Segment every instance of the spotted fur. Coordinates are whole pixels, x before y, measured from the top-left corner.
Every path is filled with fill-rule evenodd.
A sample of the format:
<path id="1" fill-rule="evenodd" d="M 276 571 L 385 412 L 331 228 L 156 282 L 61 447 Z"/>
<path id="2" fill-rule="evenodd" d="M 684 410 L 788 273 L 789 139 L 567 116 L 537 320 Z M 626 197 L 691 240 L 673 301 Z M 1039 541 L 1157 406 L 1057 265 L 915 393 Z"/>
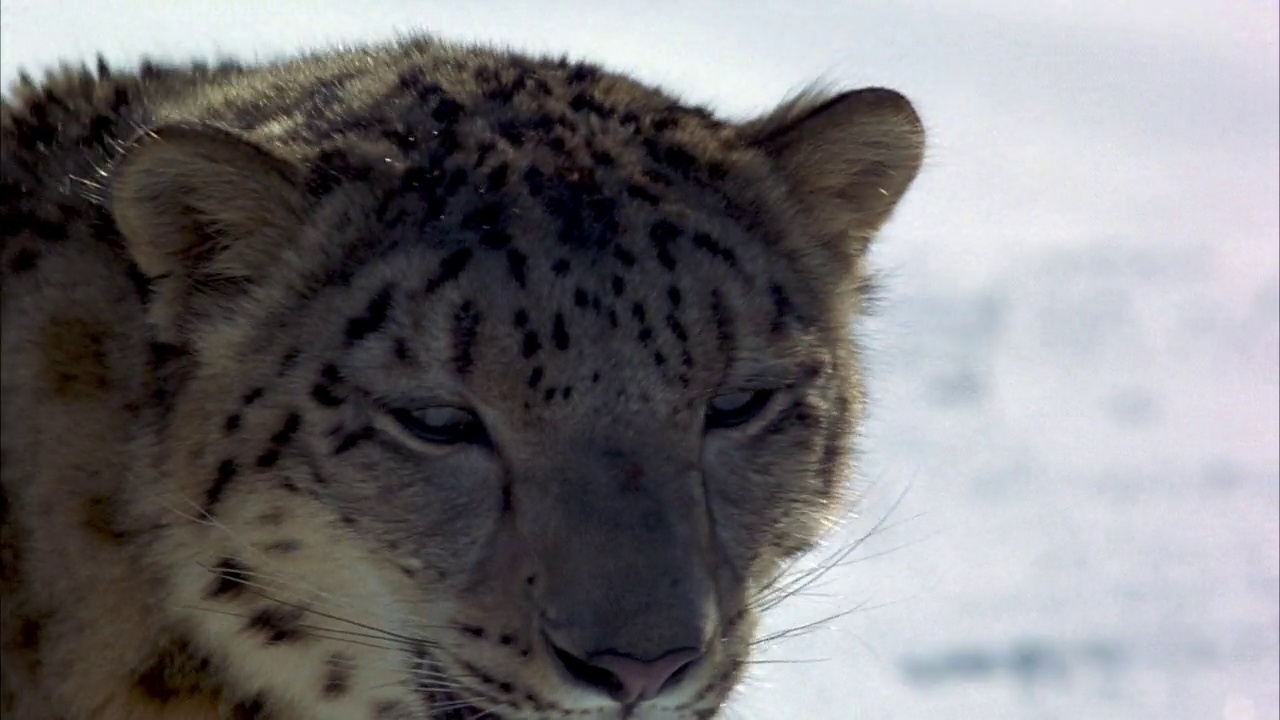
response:
<path id="1" fill-rule="evenodd" d="M 742 676 L 761 603 L 784 561 L 810 547 L 836 515 L 863 399 L 849 323 L 864 301 L 866 248 L 916 174 L 924 147 L 921 125 L 906 100 L 890 90 L 803 94 L 756 121 L 733 124 L 628 78 L 591 65 L 413 40 L 253 65 L 64 69 L 11 87 L 0 117 L 0 237 L 3 241 L 2 706 L 6 718 L 122 718 L 712 718 Z M 650 661 L 678 651 L 693 657 L 658 688 L 632 692 L 611 661 Z"/>

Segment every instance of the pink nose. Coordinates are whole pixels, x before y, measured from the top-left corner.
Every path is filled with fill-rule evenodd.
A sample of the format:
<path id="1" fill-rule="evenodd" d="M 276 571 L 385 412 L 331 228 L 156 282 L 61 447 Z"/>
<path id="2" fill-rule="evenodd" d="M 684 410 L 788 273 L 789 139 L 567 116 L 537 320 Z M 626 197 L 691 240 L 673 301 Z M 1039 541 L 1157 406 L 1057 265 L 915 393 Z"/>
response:
<path id="1" fill-rule="evenodd" d="M 610 689 L 611 696 L 619 702 L 627 705 L 655 698 L 676 674 L 696 661 L 701 655 L 697 649 L 688 648 L 669 652 L 653 660 L 643 661 L 624 655 L 612 653 L 593 654 L 589 663 L 613 675 L 617 681 Z"/>

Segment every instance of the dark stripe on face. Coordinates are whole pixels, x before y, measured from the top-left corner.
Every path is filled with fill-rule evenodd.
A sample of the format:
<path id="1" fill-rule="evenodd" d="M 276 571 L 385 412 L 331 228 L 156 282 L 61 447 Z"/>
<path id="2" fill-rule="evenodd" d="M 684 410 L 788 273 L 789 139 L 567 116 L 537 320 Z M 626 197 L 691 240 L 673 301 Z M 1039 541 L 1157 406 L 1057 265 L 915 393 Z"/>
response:
<path id="1" fill-rule="evenodd" d="M 424 290 L 427 295 L 432 294 L 442 286 L 457 279 L 472 259 L 474 252 L 471 248 L 462 248 L 452 252 L 441 261 L 437 274 L 427 282 Z"/>
<path id="2" fill-rule="evenodd" d="M 476 338 L 481 316 L 469 300 L 460 305 L 454 315 L 453 332 L 453 354 L 452 359 L 456 372 L 463 377 L 470 372 L 474 363 L 472 348 Z"/>
<path id="3" fill-rule="evenodd" d="M 735 340 L 733 325 L 733 319 L 728 309 L 725 305 L 719 291 L 713 289 L 710 294 L 710 308 L 716 327 L 716 339 L 717 347 L 721 354 L 725 356 L 727 362 L 731 359 Z"/>
<path id="4" fill-rule="evenodd" d="M 364 427 L 345 436 L 334 449 L 332 454 L 336 456 L 346 453 L 364 441 L 372 439 L 376 436 L 376 431 L 371 427 Z"/>
<path id="5" fill-rule="evenodd" d="M 783 288 L 780 285 L 772 284 L 769 289 L 774 308 L 774 316 L 771 323 L 771 331 L 776 333 L 782 330 L 788 320 L 794 312 L 794 306 L 790 298 Z"/>
<path id="6" fill-rule="evenodd" d="M 316 383 L 313 387 L 311 393 L 312 398 L 319 404 L 326 407 L 336 407 L 340 405 L 344 402 L 343 398 L 335 394 L 333 385 L 325 383 Z"/>
<path id="7" fill-rule="evenodd" d="M 379 291 L 370 301 L 362 315 L 349 319 L 345 331 L 345 338 L 348 345 L 358 342 L 367 336 L 380 330 L 386 322 L 392 299 L 392 288 L 388 286 Z"/>
<path id="8" fill-rule="evenodd" d="M 291 412 L 286 418 L 284 425 L 269 439 L 270 445 L 257 459 L 258 467 L 266 468 L 274 466 L 278 460 L 283 449 L 289 444 L 300 428 L 301 418 L 297 412 Z"/>
<path id="9" fill-rule="evenodd" d="M 206 492 L 204 511 L 211 515 L 214 509 L 219 502 L 227 486 L 239 471 L 238 465 L 232 459 L 226 459 L 221 462 L 217 470 L 215 480 Z"/>
<path id="10" fill-rule="evenodd" d="M 693 246 L 724 262 L 731 268 L 736 270 L 738 266 L 736 255 L 732 250 L 724 246 L 705 232 L 698 232 L 693 235 L 691 241 Z"/>

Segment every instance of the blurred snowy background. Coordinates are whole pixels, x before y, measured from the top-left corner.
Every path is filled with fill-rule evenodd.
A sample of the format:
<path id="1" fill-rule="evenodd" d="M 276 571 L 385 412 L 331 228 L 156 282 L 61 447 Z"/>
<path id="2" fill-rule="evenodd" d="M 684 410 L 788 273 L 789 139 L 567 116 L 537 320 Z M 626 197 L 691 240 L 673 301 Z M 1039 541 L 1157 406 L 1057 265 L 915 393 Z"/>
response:
<path id="1" fill-rule="evenodd" d="M 866 501 L 830 545 L 837 552 L 888 519 L 823 586 L 780 607 L 770 625 L 780 630 L 854 607 L 857 611 L 772 647 L 733 706 L 730 718 L 1069 719 L 1270 720 L 1280 716 L 1280 68 L 1275 0 L 937 0 L 928 3 L 738 0 L 734 2 L 525 2 L 134 0 L 79 2 L 0 0 L 0 76 L 101 53 L 125 63 L 145 52 L 173 58 L 226 54 L 247 58 L 425 29 L 447 38 L 491 42 L 597 60 L 737 117 L 749 117 L 816 77 L 847 87 L 886 84 L 914 99 L 932 134 L 928 165 L 875 251 L 887 292 L 878 315 L 864 323 L 874 399 L 860 484 Z"/>

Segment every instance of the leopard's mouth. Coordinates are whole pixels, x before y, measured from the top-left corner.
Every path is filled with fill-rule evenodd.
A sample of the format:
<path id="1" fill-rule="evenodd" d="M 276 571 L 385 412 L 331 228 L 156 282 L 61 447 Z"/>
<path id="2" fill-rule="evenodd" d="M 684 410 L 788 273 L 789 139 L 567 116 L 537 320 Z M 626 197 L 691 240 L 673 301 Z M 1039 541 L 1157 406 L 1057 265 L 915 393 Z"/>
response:
<path id="1" fill-rule="evenodd" d="M 493 711 L 472 704 L 472 699 L 459 694 L 456 680 L 442 683 L 443 666 L 439 662 L 434 652 L 429 651 L 426 643 L 415 644 L 413 650 L 415 674 L 419 677 L 417 688 L 419 694 L 424 700 L 433 720 L 473 720 L 479 718 L 490 720 L 503 720 L 502 716 Z"/>
<path id="2" fill-rule="evenodd" d="M 502 717 L 491 711 L 469 704 L 454 692 L 435 689 L 419 688 L 426 701 L 432 717 L 438 720 L 475 720 L 482 717 L 486 720 L 502 720 Z"/>

